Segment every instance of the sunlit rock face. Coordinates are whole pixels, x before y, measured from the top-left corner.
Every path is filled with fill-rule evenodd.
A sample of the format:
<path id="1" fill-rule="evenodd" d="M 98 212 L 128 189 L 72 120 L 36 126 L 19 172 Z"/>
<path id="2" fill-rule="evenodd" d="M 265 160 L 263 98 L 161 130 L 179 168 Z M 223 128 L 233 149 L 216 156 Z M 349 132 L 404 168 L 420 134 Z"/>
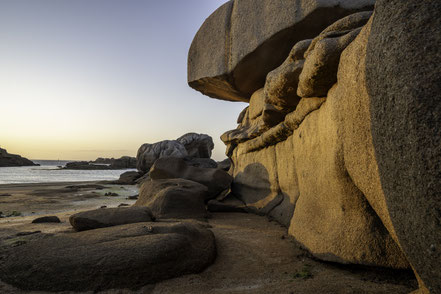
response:
<path id="1" fill-rule="evenodd" d="M 399 268 L 413 268 L 420 280 L 421 291 L 441 292 L 440 248 L 441 232 L 440 170 L 439 141 L 441 137 L 439 97 L 440 92 L 439 53 L 441 23 L 438 10 L 428 2 L 379 1 L 374 11 L 372 1 L 276 1 L 230 1 L 210 16 L 196 35 L 189 53 L 188 76 L 190 86 L 209 96 L 225 100 L 250 102 L 237 118 L 238 127 L 223 134 L 221 138 L 227 146 L 226 155 L 231 158 L 232 193 L 247 205 L 248 209 L 275 219 L 289 228 L 289 233 L 315 256 L 328 261 Z M 425 36 L 427 44 L 417 41 L 418 36 Z M 422 55 L 425 65 L 417 66 Z M 410 18 L 415 27 L 407 23 Z M 402 66 L 405 76 L 400 76 Z"/>
<path id="2" fill-rule="evenodd" d="M 191 87 L 209 96 L 220 99 L 232 101 L 248 101 L 254 92 L 263 87 L 267 73 L 276 68 L 285 60 L 293 46 L 299 41 L 315 37 L 326 27 L 345 16 L 355 12 L 373 9 L 374 0 L 259 0 L 231 0 L 214 12 L 203 24 L 194 39 L 189 52 L 188 63 L 188 81 Z"/>

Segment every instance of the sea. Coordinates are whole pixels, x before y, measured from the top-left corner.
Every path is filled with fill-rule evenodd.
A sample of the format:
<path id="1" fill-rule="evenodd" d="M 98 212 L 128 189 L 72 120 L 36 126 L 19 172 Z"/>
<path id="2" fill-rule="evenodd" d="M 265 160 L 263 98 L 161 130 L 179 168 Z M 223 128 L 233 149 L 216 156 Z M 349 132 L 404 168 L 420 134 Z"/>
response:
<path id="1" fill-rule="evenodd" d="M 0 184 L 10 184 L 33 183 L 58 182 L 76 182 L 89 181 L 112 180 L 117 180 L 121 174 L 127 171 L 136 170 L 134 169 L 110 170 L 72 170 L 60 169 L 59 166 L 63 166 L 68 162 L 72 162 L 65 160 L 32 160 L 35 164 L 40 164 L 40 166 L 14 167 L 0 167 Z"/>

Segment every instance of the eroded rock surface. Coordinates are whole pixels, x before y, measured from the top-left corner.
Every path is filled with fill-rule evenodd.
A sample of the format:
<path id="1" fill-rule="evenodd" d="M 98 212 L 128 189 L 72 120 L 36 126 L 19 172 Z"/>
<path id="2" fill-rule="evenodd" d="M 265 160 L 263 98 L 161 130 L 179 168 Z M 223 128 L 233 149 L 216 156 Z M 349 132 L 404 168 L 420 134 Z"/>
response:
<path id="1" fill-rule="evenodd" d="M 441 44 L 441 1 L 390 1 L 378 0 L 366 51 L 366 69 L 367 91 L 370 97 L 372 136 L 378 168 L 388 210 L 399 241 L 410 262 L 422 281 L 420 286 L 428 288 L 432 293 L 441 293 L 441 203 L 440 199 L 441 183 L 441 66 L 441 54 L 439 48 Z"/>
<path id="2" fill-rule="evenodd" d="M 299 41 L 315 37 L 326 27 L 345 16 L 358 11 L 372 10 L 375 0 L 315 0 L 311 1 L 307 0 L 296 1 L 292 0 L 234 0 L 226 3 L 213 13 L 203 24 L 193 40 L 188 57 L 188 81 L 190 86 L 206 95 L 216 98 L 233 101 L 248 101 L 253 93 L 264 86 L 267 74 L 281 64 L 286 58 L 292 47 Z"/>
<path id="3" fill-rule="evenodd" d="M 209 135 L 203 134 L 191 133 L 187 133 L 176 140 L 183 145 L 187 151 L 188 156 L 196 158 L 210 158 L 214 147 L 214 144 L 212 139 Z"/>

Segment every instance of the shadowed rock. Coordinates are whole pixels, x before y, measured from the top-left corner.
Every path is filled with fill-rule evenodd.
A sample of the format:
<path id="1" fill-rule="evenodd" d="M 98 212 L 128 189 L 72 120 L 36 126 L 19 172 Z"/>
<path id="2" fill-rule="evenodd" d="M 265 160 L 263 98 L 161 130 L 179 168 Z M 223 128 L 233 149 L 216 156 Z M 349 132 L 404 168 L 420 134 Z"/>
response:
<path id="1" fill-rule="evenodd" d="M 425 286 L 433 293 L 441 293 L 441 203 L 440 199 L 441 183 L 441 50 L 441 1 L 416 1 L 378 0 L 373 18 L 372 28 L 367 47 L 366 60 L 366 71 L 367 89 L 371 99 L 370 105 L 373 143 L 382 185 L 387 205 L 399 242 L 409 261 L 421 279 L 420 286 Z"/>
<path id="2" fill-rule="evenodd" d="M 187 151 L 189 157 L 202 158 L 210 158 L 214 147 L 214 144 L 212 139 L 209 135 L 203 134 L 191 133 L 187 133 L 176 140 L 183 145 Z"/>
<path id="3" fill-rule="evenodd" d="M 217 168 L 218 166 L 218 164 L 213 159 L 207 158 L 200 158 L 190 157 L 187 157 L 183 158 L 187 165 L 196 167 L 205 168 Z"/>
<path id="4" fill-rule="evenodd" d="M 136 182 L 142 175 L 142 173 L 134 171 L 128 171 L 130 172 L 126 172 L 120 175 L 120 178 L 117 180 L 112 182 L 113 184 L 126 185 L 132 185 L 136 184 Z"/>
<path id="5" fill-rule="evenodd" d="M 223 170 L 228 171 L 230 169 L 231 165 L 231 160 L 228 158 L 222 161 L 218 162 L 217 161 L 218 167 L 218 168 Z"/>
<path id="6" fill-rule="evenodd" d="M 211 200 L 207 203 L 207 207 L 208 211 L 213 212 L 246 212 L 246 210 L 244 206 L 243 205 L 241 206 L 243 207 L 230 204 L 215 200 Z"/>
<path id="7" fill-rule="evenodd" d="M 0 167 L 4 167 L 23 166 L 36 166 L 39 164 L 36 164 L 29 160 L 19 155 L 11 154 L 8 153 L 7 150 L 0 148 Z"/>
<path id="8" fill-rule="evenodd" d="M 208 190 L 206 186 L 189 180 L 181 179 L 165 179 L 161 180 L 157 180 L 145 181 L 141 187 L 139 197 L 134 206 L 146 206 L 150 208 L 155 217 L 160 218 L 175 218 L 179 219 L 188 218 L 203 218 L 207 217 L 207 212 L 205 206 L 205 200 L 208 196 Z"/>
<path id="9" fill-rule="evenodd" d="M 149 222 L 154 220 L 152 213 L 147 207 L 121 207 L 119 208 L 99 209 L 82 212 L 70 216 L 69 221 L 75 230 L 80 231 L 115 226 L 125 224 L 141 222 Z"/>
<path id="10" fill-rule="evenodd" d="M 59 223 L 61 222 L 59 218 L 56 216 L 43 216 L 45 217 L 40 217 L 33 220 L 32 223 Z"/>
<path id="11" fill-rule="evenodd" d="M 154 180 L 163 179 L 169 179 L 180 178 L 190 180 L 205 185 L 208 189 L 208 198 L 214 198 L 223 191 L 229 188 L 233 178 L 226 172 L 220 169 L 211 169 L 188 166 L 183 159 L 177 158 L 169 157 L 157 160 L 150 170 L 150 178 Z"/>
<path id="12" fill-rule="evenodd" d="M 213 233 L 203 227 L 188 223 L 173 222 L 169 223 L 147 223 L 131 224 L 76 233 L 58 235 L 0 251 L 0 277 L 3 281 L 27 291 L 31 290 L 50 291 L 100 291 L 108 289 L 118 289 L 125 288 L 136 289 L 148 284 L 186 274 L 199 273 L 214 261 L 216 253 Z"/>
<path id="13" fill-rule="evenodd" d="M 144 173 L 148 172 L 156 160 L 163 157 L 175 157 L 182 158 L 188 156 L 188 153 L 184 145 L 177 141 L 173 140 L 167 140 L 159 142 L 152 144 L 145 143 L 138 149 L 137 156 L 137 166 L 138 170 Z"/>

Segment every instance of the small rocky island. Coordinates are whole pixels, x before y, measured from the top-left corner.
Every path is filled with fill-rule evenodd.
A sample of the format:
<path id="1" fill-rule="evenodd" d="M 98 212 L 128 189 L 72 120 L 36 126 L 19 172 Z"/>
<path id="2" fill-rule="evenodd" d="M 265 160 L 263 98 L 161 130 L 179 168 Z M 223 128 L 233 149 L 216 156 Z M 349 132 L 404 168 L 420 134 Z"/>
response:
<path id="1" fill-rule="evenodd" d="M 94 161 L 80 161 L 68 162 L 63 169 L 86 170 L 102 170 L 123 169 L 127 169 L 136 168 L 136 157 L 124 156 L 118 159 L 112 158 L 98 158 Z"/>
<path id="2" fill-rule="evenodd" d="M 11 154 L 8 153 L 7 150 L 0 148 L 0 167 L 7 167 L 28 166 L 38 166 L 38 164 L 36 164 L 30 160 L 19 155 Z"/>

